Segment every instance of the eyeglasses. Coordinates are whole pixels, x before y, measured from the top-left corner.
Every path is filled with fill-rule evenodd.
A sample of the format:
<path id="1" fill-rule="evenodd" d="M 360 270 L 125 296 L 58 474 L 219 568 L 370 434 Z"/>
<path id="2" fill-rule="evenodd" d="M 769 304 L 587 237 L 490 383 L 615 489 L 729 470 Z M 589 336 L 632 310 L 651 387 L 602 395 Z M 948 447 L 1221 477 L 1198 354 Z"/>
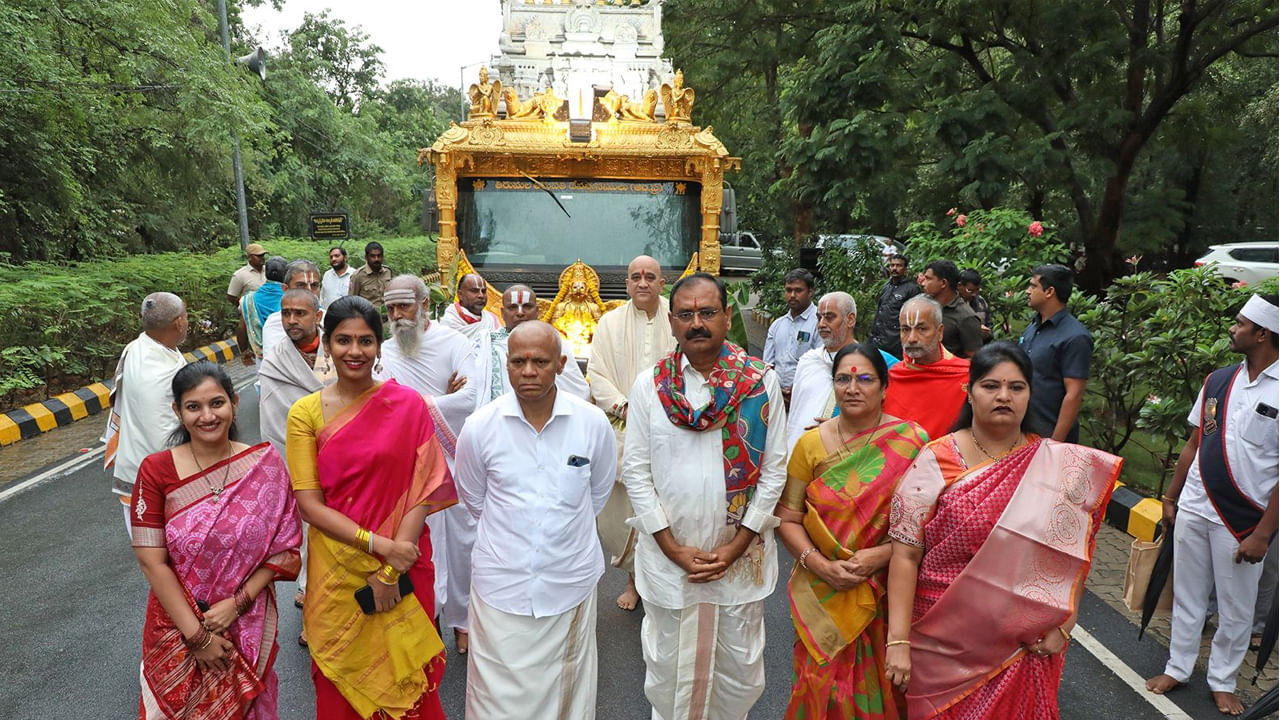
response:
<path id="1" fill-rule="evenodd" d="M 833 384 L 838 387 L 846 387 L 852 382 L 856 381 L 859 386 L 868 387 L 877 384 L 879 380 L 877 375 L 870 373 L 857 374 L 859 375 L 841 374 L 835 375 L 833 379 Z"/>
<path id="2" fill-rule="evenodd" d="M 715 319 L 722 311 L 720 308 L 703 308 L 696 311 L 684 311 L 673 313 L 673 317 L 682 323 L 689 323 L 694 319 L 695 315 L 704 322 L 709 322 Z"/>

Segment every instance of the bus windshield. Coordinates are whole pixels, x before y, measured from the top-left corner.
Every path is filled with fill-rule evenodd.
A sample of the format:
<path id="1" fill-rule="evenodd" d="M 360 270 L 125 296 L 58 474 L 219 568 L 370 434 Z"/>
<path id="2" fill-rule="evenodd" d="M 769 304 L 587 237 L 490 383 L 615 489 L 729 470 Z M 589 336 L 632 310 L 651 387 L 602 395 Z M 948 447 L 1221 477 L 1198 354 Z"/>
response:
<path id="1" fill-rule="evenodd" d="M 624 268 L 635 257 L 644 253 L 655 258 L 663 268 L 684 268 L 698 248 L 701 231 L 701 184 L 692 182 L 542 179 L 537 182 L 522 178 L 462 178 L 458 180 L 457 229 L 459 244 L 475 268 L 562 268 L 580 259 L 597 269 Z"/>

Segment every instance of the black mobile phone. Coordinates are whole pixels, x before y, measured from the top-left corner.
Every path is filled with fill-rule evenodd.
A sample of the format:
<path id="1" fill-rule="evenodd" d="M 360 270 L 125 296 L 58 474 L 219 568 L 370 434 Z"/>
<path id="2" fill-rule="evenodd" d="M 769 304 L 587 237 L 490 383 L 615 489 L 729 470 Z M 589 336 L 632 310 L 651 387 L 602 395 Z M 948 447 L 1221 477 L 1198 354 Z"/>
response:
<path id="1" fill-rule="evenodd" d="M 373 588 L 366 584 L 354 592 L 354 597 L 364 614 L 369 615 L 374 614 L 376 608 L 373 593 Z M 400 575 L 398 583 L 400 594 L 402 598 L 407 596 L 413 592 L 414 587 L 409 575 L 406 573 Z"/>
<path id="2" fill-rule="evenodd" d="M 1280 411 L 1273 407 L 1264 403 L 1258 403 L 1255 411 L 1259 414 L 1271 419 L 1276 419 Z"/>

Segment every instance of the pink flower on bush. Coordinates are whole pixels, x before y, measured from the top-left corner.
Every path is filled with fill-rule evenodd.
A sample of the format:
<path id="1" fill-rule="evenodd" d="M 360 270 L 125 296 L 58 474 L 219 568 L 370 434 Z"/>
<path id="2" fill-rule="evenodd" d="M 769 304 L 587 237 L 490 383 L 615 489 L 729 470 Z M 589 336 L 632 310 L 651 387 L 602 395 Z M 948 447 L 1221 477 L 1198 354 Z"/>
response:
<path id="1" fill-rule="evenodd" d="M 1044 231 L 1042 223 L 1039 221 L 1032 221 L 1028 227 L 1028 234 L 1033 237 L 1041 237 Z"/>
<path id="2" fill-rule="evenodd" d="M 955 215 L 957 211 L 957 209 L 953 207 L 947 211 L 946 216 L 950 217 Z"/>
<path id="3" fill-rule="evenodd" d="M 956 216 L 955 222 L 958 226 L 963 227 L 966 225 L 967 220 L 967 216 L 964 214 L 960 214 Z"/>
<path id="4" fill-rule="evenodd" d="M 1247 281 L 1237 281 L 1230 286 L 1234 289 L 1241 289 L 1247 286 Z"/>

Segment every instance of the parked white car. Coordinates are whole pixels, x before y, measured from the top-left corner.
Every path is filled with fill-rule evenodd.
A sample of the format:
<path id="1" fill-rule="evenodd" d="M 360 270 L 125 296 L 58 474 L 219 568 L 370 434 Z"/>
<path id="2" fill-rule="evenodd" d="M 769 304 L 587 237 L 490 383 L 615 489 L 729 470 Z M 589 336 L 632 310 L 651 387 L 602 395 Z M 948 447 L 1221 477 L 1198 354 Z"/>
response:
<path id="1" fill-rule="evenodd" d="M 820 250 L 830 246 L 840 246 L 849 249 L 865 244 L 869 244 L 880 251 L 886 262 L 893 254 L 905 254 L 905 248 L 902 244 L 884 236 L 865 234 L 841 234 L 837 235 L 819 235 L 815 244 L 816 248 Z"/>
<path id="2" fill-rule="evenodd" d="M 1194 263 L 1197 268 L 1212 263 L 1217 263 L 1214 271 L 1228 282 L 1242 282 L 1246 284 L 1254 284 L 1270 279 L 1275 279 L 1280 271 L 1280 243 L 1268 242 L 1246 242 L 1210 246 L 1209 252 Z"/>

